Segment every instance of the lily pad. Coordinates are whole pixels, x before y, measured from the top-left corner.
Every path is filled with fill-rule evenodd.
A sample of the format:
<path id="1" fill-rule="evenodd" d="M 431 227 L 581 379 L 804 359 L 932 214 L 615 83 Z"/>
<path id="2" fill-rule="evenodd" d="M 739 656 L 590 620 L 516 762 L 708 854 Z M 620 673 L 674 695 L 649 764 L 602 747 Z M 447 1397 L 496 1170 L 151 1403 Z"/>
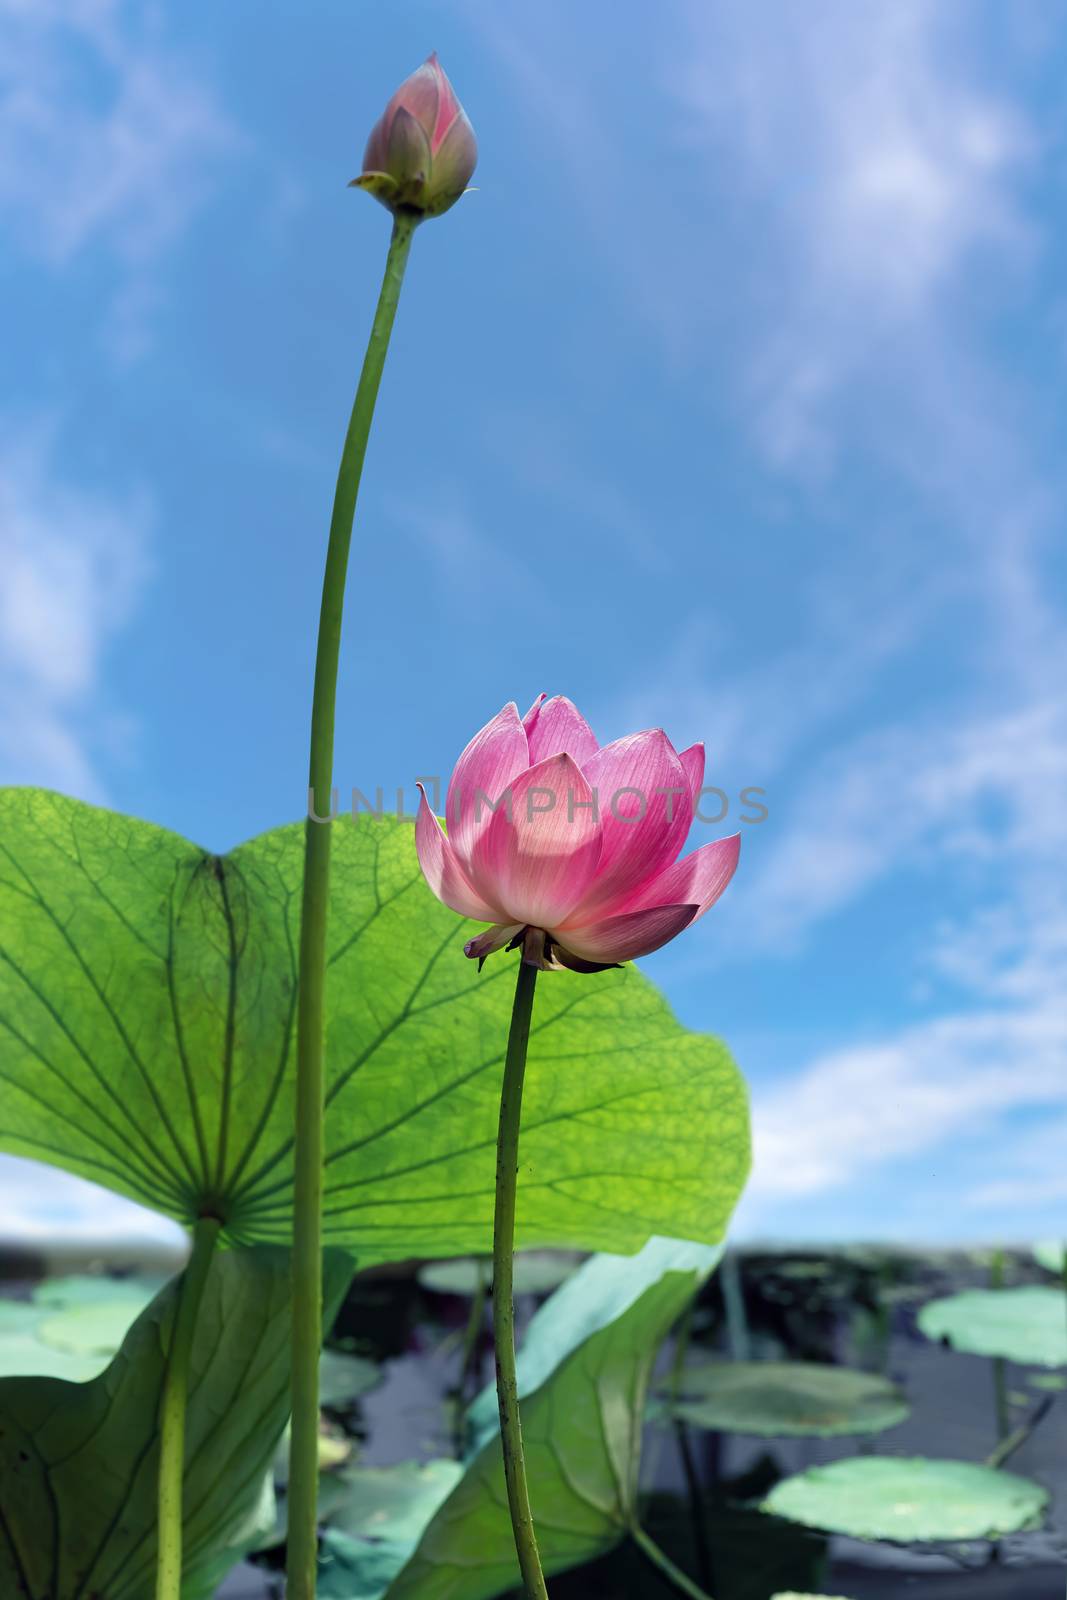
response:
<path id="1" fill-rule="evenodd" d="M 810 1469 L 776 1484 L 762 1504 L 765 1510 L 815 1529 L 861 1538 L 908 1542 L 990 1539 L 1038 1525 L 1050 1497 L 1038 1484 L 1017 1475 L 966 1462 L 920 1458 L 857 1457 Z"/>
<path id="2" fill-rule="evenodd" d="M 514 1263 L 514 1293 L 519 1294 L 541 1295 L 550 1293 L 559 1287 L 577 1266 L 578 1258 L 572 1253 L 545 1251 L 526 1251 L 515 1254 Z M 492 1265 L 490 1257 L 468 1257 L 429 1263 L 420 1269 L 417 1279 L 423 1287 L 438 1293 L 470 1297 L 474 1295 L 480 1283 L 491 1284 Z"/>
<path id="3" fill-rule="evenodd" d="M 1053 1367 L 1067 1365 L 1067 1309 L 1063 1292 L 1052 1287 L 1034 1286 L 1005 1289 L 971 1290 L 930 1302 L 919 1312 L 918 1323 L 923 1333 L 932 1340 L 944 1340 L 960 1352 L 1007 1359 L 1020 1364 Z"/>
<path id="4" fill-rule="evenodd" d="M 118 1350 L 129 1328 L 162 1285 L 156 1280 L 118 1280 L 86 1275 L 48 1280 L 35 1288 L 29 1301 L 0 1300 L 0 1376 L 50 1376 L 78 1382 L 88 1380 L 102 1372 Z"/>
<path id="5" fill-rule="evenodd" d="M 770 1598 L 772 1600 L 848 1600 L 848 1597 L 819 1595 L 802 1593 L 795 1591 L 780 1592 Z"/>
<path id="6" fill-rule="evenodd" d="M 1061 1277 L 1067 1265 L 1067 1243 L 1057 1240 L 1047 1240 L 1033 1245 L 1033 1256 L 1043 1268 Z"/>
<path id="7" fill-rule="evenodd" d="M 381 1368 L 369 1360 L 332 1349 L 325 1349 L 320 1359 L 319 1380 L 320 1405 L 329 1409 L 338 1409 L 348 1405 L 362 1394 L 374 1388 L 382 1379 Z"/>
<path id="8" fill-rule="evenodd" d="M 135 1307 L 134 1315 L 138 1314 L 163 1287 L 167 1279 L 156 1276 L 137 1276 L 113 1277 L 103 1273 L 67 1274 L 45 1279 L 33 1287 L 32 1300 L 37 1306 L 61 1309 L 73 1306 L 82 1307 L 103 1301 L 111 1305 L 127 1302 Z"/>
<path id="9" fill-rule="evenodd" d="M 0 1149 L 53 1162 L 188 1224 L 206 1207 L 223 1217 L 230 1242 L 287 1242 L 292 1224 L 294 1030 L 304 826 L 282 827 L 219 857 L 153 825 L 36 789 L 0 790 Z M 411 824 L 363 815 L 333 822 L 327 1033 L 324 1222 L 327 1241 L 353 1249 L 363 1265 L 410 1256 L 454 1256 L 485 1250 L 491 1237 L 498 1100 L 518 956 L 500 954 L 480 974 L 461 947 L 474 928 L 438 902 L 422 880 Z M 723 1044 L 683 1029 L 653 985 L 631 965 L 597 975 L 553 972 L 538 984 L 530 1040 L 518 1206 L 519 1244 L 634 1251 L 657 1232 L 713 1242 L 723 1233 L 750 1165 L 745 1088 Z"/>
<path id="10" fill-rule="evenodd" d="M 830 1365 L 801 1362 L 741 1362 L 717 1361 L 686 1367 L 681 1380 L 681 1398 L 672 1412 L 697 1428 L 770 1437 L 857 1435 L 876 1433 L 901 1424 L 909 1414 L 909 1407 L 901 1391 L 883 1377 Z"/>
<path id="11" fill-rule="evenodd" d="M 0 1301 L 0 1378 L 18 1375 L 48 1376 L 78 1382 L 92 1378 L 103 1369 L 107 1361 L 95 1356 L 77 1355 L 42 1343 L 37 1333 L 42 1319 L 42 1309 L 31 1302 Z"/>
<path id="12" fill-rule="evenodd" d="M 129 1298 L 116 1302 L 99 1301 L 82 1307 L 68 1307 L 43 1318 L 37 1328 L 37 1336 L 43 1343 L 71 1354 L 109 1358 L 117 1352 L 127 1331 L 143 1306 Z"/>
<path id="13" fill-rule="evenodd" d="M 461 1463 L 446 1458 L 422 1463 L 411 1461 L 383 1468 L 353 1466 L 336 1475 L 335 1493 L 326 1520 L 330 1526 L 354 1537 L 403 1544 L 405 1557 L 414 1546 L 431 1517 L 463 1476 L 464 1469 Z"/>

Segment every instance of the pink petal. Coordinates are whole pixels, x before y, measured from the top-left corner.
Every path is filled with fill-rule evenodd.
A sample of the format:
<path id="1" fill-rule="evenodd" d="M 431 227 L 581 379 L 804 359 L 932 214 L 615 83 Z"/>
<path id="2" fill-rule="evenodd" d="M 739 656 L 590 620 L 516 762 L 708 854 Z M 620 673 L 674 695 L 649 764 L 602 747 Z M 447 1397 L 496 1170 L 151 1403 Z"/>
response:
<path id="1" fill-rule="evenodd" d="M 496 924 L 464 945 L 464 953 L 468 958 L 482 960 L 510 943 L 521 930 L 522 924 Z"/>
<path id="2" fill-rule="evenodd" d="M 488 828 L 493 816 L 490 806 L 505 792 L 513 778 L 530 766 L 528 741 L 515 704 L 511 702 L 472 738 L 456 762 L 446 797 L 446 817 L 449 839 L 461 863 L 469 862 L 475 839 Z"/>
<path id="3" fill-rule="evenodd" d="M 684 929 L 699 914 L 697 905 L 687 904 L 657 907 L 612 917 L 574 929 L 563 928 L 553 931 L 553 937 L 570 953 L 588 961 L 607 964 L 627 961 L 650 953 L 668 942 Z"/>
<path id="4" fill-rule="evenodd" d="M 626 905 L 627 911 L 639 911 L 660 906 L 694 903 L 699 907 L 694 922 L 719 898 L 729 883 L 737 867 L 740 849 L 740 833 L 707 844 L 679 860 L 645 883 L 631 896 Z"/>
<path id="5" fill-rule="evenodd" d="M 703 783 L 705 768 L 705 749 L 703 743 L 698 742 L 679 754 L 679 758 L 689 783 L 695 812 L 700 789 Z"/>
<path id="6" fill-rule="evenodd" d="M 432 52 L 425 65 L 432 68 L 437 81 L 438 91 L 438 99 L 436 120 L 430 135 L 431 151 L 435 155 L 460 110 L 459 103 L 449 80 L 438 60 L 436 52 Z"/>
<path id="7" fill-rule="evenodd" d="M 373 171 L 380 172 L 385 171 L 388 158 L 389 135 L 394 107 L 391 102 L 386 111 L 375 124 L 370 133 L 364 154 L 362 168 L 364 173 Z"/>
<path id="8" fill-rule="evenodd" d="M 496 922 L 502 920 L 499 912 L 475 891 L 432 809 L 420 783 L 421 800 L 416 825 L 416 846 L 420 866 L 429 886 L 438 899 L 462 916 L 481 921 Z"/>
<path id="9" fill-rule="evenodd" d="M 571 756 L 558 754 L 520 774 L 511 785 L 510 808 L 501 805 L 488 828 L 475 840 L 470 869 L 475 886 L 505 908 L 506 920 L 547 928 L 562 920 L 585 893 L 595 873 L 600 849 L 600 828 L 594 815 L 591 788 Z"/>
<path id="10" fill-rule="evenodd" d="M 585 777 L 597 789 L 603 842 L 596 880 L 576 919 L 588 923 L 620 908 L 622 903 L 636 888 L 674 861 L 684 843 L 692 823 L 693 807 L 690 782 L 678 756 L 662 730 L 650 730 L 620 739 L 598 751 L 584 766 Z"/>
<path id="11" fill-rule="evenodd" d="M 529 743 L 531 764 L 565 752 L 582 768 L 600 747 L 588 724 L 572 702 L 566 697 L 558 696 L 548 699 L 542 694 L 523 719 Z"/>
<path id="12" fill-rule="evenodd" d="M 441 111 L 441 80 L 444 76 L 435 56 L 429 58 L 404 81 L 394 95 L 391 106 L 402 107 L 417 120 L 426 136 L 429 145 L 432 141 Z"/>

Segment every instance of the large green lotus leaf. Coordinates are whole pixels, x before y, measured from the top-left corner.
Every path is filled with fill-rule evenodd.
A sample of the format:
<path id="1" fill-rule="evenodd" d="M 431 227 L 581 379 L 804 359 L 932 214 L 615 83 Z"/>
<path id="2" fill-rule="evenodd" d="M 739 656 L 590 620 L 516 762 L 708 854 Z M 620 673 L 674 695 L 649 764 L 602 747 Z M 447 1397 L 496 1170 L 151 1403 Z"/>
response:
<path id="1" fill-rule="evenodd" d="M 967 1462 L 918 1458 L 856 1457 L 806 1471 L 777 1483 L 764 1502 L 765 1510 L 815 1529 L 862 1538 L 909 1542 L 993 1538 L 1038 1525 L 1049 1496 L 1037 1483 L 1016 1475 Z"/>
<path id="2" fill-rule="evenodd" d="M 204 1209 L 223 1217 L 233 1240 L 282 1241 L 291 1224 L 293 1033 L 303 830 L 298 824 L 264 835 L 221 859 L 160 828 L 41 791 L 0 791 L 0 1148 L 57 1163 L 189 1224 Z M 490 1239 L 497 1104 L 517 956 L 495 956 L 482 973 L 461 952 L 470 927 L 437 902 L 420 878 L 410 824 L 364 816 L 334 822 L 327 1032 L 328 1106 L 324 1208 L 327 1237 L 369 1260 L 477 1253 Z M 634 1251 L 654 1232 L 711 1241 L 721 1236 L 748 1169 L 748 1117 L 743 1083 L 722 1044 L 681 1028 L 654 987 L 632 966 L 598 975 L 550 974 L 541 979 L 535 1003 L 524 1114 L 518 1213 L 520 1242 Z"/>
<path id="3" fill-rule="evenodd" d="M 35 1600 L 83 1600 L 96 1595 L 112 1600 L 143 1600 L 153 1589 L 158 1461 L 157 1415 L 180 1277 L 166 1286 L 130 1327 L 120 1352 L 102 1374 L 82 1384 L 42 1376 L 0 1379 L 0 1593 Z M 274 1522 L 269 1467 L 289 1410 L 290 1261 L 288 1251 L 269 1246 L 216 1252 L 207 1277 L 192 1350 L 186 1445 L 183 1600 L 209 1597 L 229 1566 Z M 332 1314 L 351 1277 L 352 1261 L 341 1251 L 327 1253 L 327 1313 Z"/>
<path id="4" fill-rule="evenodd" d="M 523 1432 L 532 1505 L 544 1567 L 550 1575 L 588 1560 L 615 1546 L 634 1522 L 643 1407 L 650 1373 L 660 1343 L 696 1288 L 712 1271 L 721 1251 L 668 1239 L 652 1239 L 636 1257 L 597 1256 L 582 1265 L 533 1317 L 517 1365 Z M 388 1600 L 487 1600 L 517 1585 L 519 1574 L 507 1506 L 494 1389 L 487 1389 L 474 1401 L 469 1414 L 474 1448 L 463 1477 L 431 1518 L 409 1558 L 396 1572 L 397 1541 L 387 1562 L 375 1542 L 327 1532 L 324 1568 L 328 1594 L 340 1600 L 371 1600 L 387 1591 Z"/>
<path id="5" fill-rule="evenodd" d="M 1054 1367 L 1067 1365 L 1067 1311 L 1063 1291 L 1054 1287 L 1035 1286 L 1014 1288 L 966 1291 L 928 1303 L 919 1313 L 918 1322 L 923 1333 L 932 1340 L 944 1340 L 960 1352 L 1007 1359 L 1018 1363 Z"/>
<path id="6" fill-rule="evenodd" d="M 880 1376 L 830 1365 L 801 1362 L 740 1362 L 714 1361 L 686 1367 L 681 1378 L 681 1400 L 672 1408 L 673 1414 L 700 1428 L 772 1437 L 874 1434 L 904 1422 L 910 1410 L 900 1390 Z"/>

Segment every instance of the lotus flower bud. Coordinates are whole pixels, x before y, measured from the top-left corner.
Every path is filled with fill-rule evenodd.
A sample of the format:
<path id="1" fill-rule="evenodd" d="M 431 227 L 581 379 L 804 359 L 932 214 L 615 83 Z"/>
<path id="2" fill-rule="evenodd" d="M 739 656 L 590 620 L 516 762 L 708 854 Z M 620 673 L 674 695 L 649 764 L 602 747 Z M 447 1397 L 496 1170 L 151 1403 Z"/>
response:
<path id="1" fill-rule="evenodd" d="M 351 184 L 366 190 L 392 211 L 412 213 L 419 218 L 439 215 L 451 207 L 466 188 L 476 165 L 477 145 L 473 129 L 435 53 L 398 88 L 371 133 L 365 152 L 362 175 Z"/>

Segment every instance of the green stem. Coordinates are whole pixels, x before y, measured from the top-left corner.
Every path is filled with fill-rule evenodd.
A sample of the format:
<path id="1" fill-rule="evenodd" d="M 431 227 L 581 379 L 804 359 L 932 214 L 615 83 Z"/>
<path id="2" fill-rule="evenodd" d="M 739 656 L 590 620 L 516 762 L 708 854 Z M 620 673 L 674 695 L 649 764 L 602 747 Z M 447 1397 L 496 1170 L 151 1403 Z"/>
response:
<path id="1" fill-rule="evenodd" d="M 676 1411 L 682 1388 L 686 1358 L 688 1352 L 698 1295 L 694 1292 L 677 1326 L 674 1351 L 670 1373 L 669 1394 L 673 1426 L 686 1485 L 697 1570 L 701 1584 L 708 1589 L 712 1584 L 712 1562 L 705 1524 L 704 1498 L 692 1448 L 688 1426 Z"/>
<path id="2" fill-rule="evenodd" d="M 456 1391 L 453 1421 L 453 1436 L 454 1452 L 458 1460 L 462 1457 L 464 1449 L 464 1425 L 467 1391 L 477 1363 L 478 1342 L 483 1328 L 488 1285 L 486 1265 L 479 1257 L 476 1261 L 476 1283 L 462 1344 L 459 1380 Z"/>
<path id="3" fill-rule="evenodd" d="M 322 1336 L 322 1174 L 324 1106 L 324 992 L 331 835 L 330 825 L 336 695 L 346 573 L 356 503 L 371 422 L 415 224 L 413 218 L 396 216 L 382 286 L 343 448 L 332 513 L 322 595 L 313 695 L 309 773 L 309 814 L 306 829 L 299 972 L 294 1167 L 292 1362 L 292 1418 L 288 1504 L 287 1600 L 313 1600 L 316 1590 L 318 1460 L 318 1367 Z"/>
<path id="4" fill-rule="evenodd" d="M 684 1573 L 639 1525 L 635 1524 L 630 1527 L 631 1536 L 639 1549 L 646 1558 L 672 1586 L 691 1600 L 711 1600 L 706 1592 Z"/>
<path id="5" fill-rule="evenodd" d="M 180 1600 L 182 1573 L 183 1495 L 185 1425 L 190 1359 L 197 1316 L 215 1244 L 221 1225 L 216 1218 L 202 1217 L 195 1225 L 191 1255 L 184 1272 L 173 1322 L 160 1402 L 159 1420 L 160 1450 L 158 1477 L 158 1531 L 156 1600 Z"/>
<path id="6" fill-rule="evenodd" d="M 993 1469 L 1001 1468 L 1030 1436 L 1048 1413 L 1054 1401 L 1051 1396 L 1046 1396 L 1039 1404 L 1029 1418 L 1017 1428 L 1007 1434 L 987 1457 L 984 1464 Z"/>
<path id="7" fill-rule="evenodd" d="M 1002 1443 L 1008 1438 L 1010 1431 L 1010 1413 L 1007 1395 L 1007 1367 L 1004 1358 L 996 1357 L 992 1362 L 995 1414 L 998 1440 Z M 1003 1289 L 1005 1274 L 1005 1257 L 1003 1249 L 998 1247 L 993 1251 L 990 1268 L 990 1286 L 995 1289 Z"/>
<path id="8" fill-rule="evenodd" d="M 720 1268 L 720 1277 L 726 1315 L 727 1331 L 731 1359 L 736 1362 L 747 1362 L 752 1357 L 739 1257 L 735 1251 L 730 1250 L 725 1253 Z"/>
<path id="9" fill-rule="evenodd" d="M 516 1549 L 527 1600 L 547 1600 L 547 1591 L 541 1567 L 529 1499 L 522 1440 L 516 1372 L 513 1288 L 513 1261 L 521 1100 L 537 968 L 520 959 L 502 1086 L 497 1150 L 496 1193 L 493 1256 L 493 1309 L 498 1399 L 507 1493 Z"/>

